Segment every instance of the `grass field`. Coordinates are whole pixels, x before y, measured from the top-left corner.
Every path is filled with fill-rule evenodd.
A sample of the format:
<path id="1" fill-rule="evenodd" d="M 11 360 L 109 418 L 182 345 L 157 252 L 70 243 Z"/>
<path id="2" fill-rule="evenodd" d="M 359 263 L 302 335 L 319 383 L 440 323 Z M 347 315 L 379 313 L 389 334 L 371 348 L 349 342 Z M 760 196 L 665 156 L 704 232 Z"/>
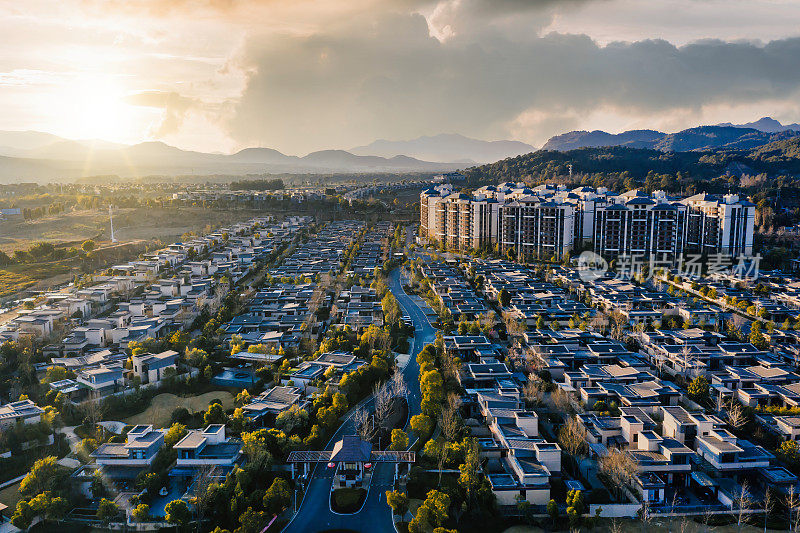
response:
<path id="1" fill-rule="evenodd" d="M 18 482 L 0 490 L 0 502 L 8 506 L 11 511 L 16 508 L 17 503 L 22 497 L 19 491 L 19 487 L 21 482 Z"/>
<path id="2" fill-rule="evenodd" d="M 115 235 L 120 244 L 115 245 L 109 241 L 110 236 L 107 210 L 88 210 L 71 212 L 27 222 L 18 220 L 0 222 L 0 250 L 10 255 L 16 250 L 28 250 L 34 243 L 44 241 L 66 247 L 79 247 L 84 240 L 94 239 L 99 248 L 94 252 L 100 264 L 111 264 L 135 258 L 148 244 L 152 249 L 154 241 L 169 244 L 178 240 L 187 232 L 202 234 L 209 228 L 215 228 L 246 220 L 266 213 L 253 210 L 212 210 L 190 207 L 171 208 L 128 208 L 116 210 L 114 215 Z M 73 258 L 57 261 L 17 264 L 0 269 L 0 298 L 13 298 L 26 289 L 44 290 L 72 280 L 75 276 L 83 273 L 80 259 Z"/>
<path id="3" fill-rule="evenodd" d="M 36 284 L 36 281 L 27 276 L 18 274 L 7 270 L 0 270 L 0 298 L 6 297 L 28 288 Z"/>
<path id="4" fill-rule="evenodd" d="M 250 219 L 255 216 L 264 215 L 264 211 L 246 210 L 212 210 L 190 207 L 178 207 L 174 208 L 123 208 L 114 211 L 115 236 L 120 241 L 144 239 L 145 240 L 161 240 L 166 243 L 173 242 L 186 232 L 194 231 L 200 233 L 208 226 L 216 227 Z M 35 242 L 69 243 L 74 246 L 79 246 L 81 242 L 87 239 L 94 239 L 100 244 L 110 239 L 108 209 L 98 209 L 69 212 L 28 222 L 19 220 L 0 222 L 0 250 L 10 253 L 16 250 L 26 250 Z"/>
<path id="5" fill-rule="evenodd" d="M 143 412 L 124 419 L 125 423 L 132 425 L 143 424 L 151 424 L 157 427 L 164 427 L 169 424 L 171 415 L 176 408 L 183 407 L 193 413 L 206 410 L 210 401 L 218 399 L 222 401 L 224 409 L 231 409 L 234 405 L 234 397 L 228 391 L 213 391 L 196 396 L 190 397 L 181 397 L 167 393 L 155 396 L 150 406 Z"/>

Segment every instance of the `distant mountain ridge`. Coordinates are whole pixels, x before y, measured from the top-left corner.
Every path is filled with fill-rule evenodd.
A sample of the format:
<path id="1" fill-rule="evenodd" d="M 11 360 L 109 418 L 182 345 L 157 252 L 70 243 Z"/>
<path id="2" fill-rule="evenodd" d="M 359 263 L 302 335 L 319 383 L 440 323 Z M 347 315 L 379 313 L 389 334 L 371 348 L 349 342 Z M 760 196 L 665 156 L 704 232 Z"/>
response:
<path id="1" fill-rule="evenodd" d="M 662 151 L 688 151 L 707 150 L 720 148 L 747 149 L 788 138 L 800 134 L 800 125 L 796 124 L 783 125 L 775 119 L 765 117 L 751 123 L 736 125 L 729 123 L 691 128 L 674 133 L 665 133 L 653 130 L 634 130 L 613 134 L 598 130 L 594 131 L 574 131 L 551 137 L 543 147 L 542 150 L 565 151 L 583 148 L 609 147 L 616 146 L 650 149 Z"/>
<path id="2" fill-rule="evenodd" d="M 433 136 L 424 136 L 409 140 L 399 141 L 393 141 L 382 139 L 377 140 L 367 145 L 355 147 L 349 150 L 352 154 L 367 156 L 376 156 L 389 158 L 400 155 L 428 161 L 466 162 L 471 164 L 491 162 L 531 152 L 535 150 L 534 146 L 518 141 L 505 140 L 491 141 L 486 141 L 469 138 L 459 134 L 441 134 Z"/>
<path id="3" fill-rule="evenodd" d="M 771 117 L 763 117 L 758 120 L 753 122 L 743 124 L 721 123 L 716 126 L 723 126 L 741 128 L 749 128 L 768 133 L 776 133 L 789 130 L 796 131 L 800 131 L 800 124 L 796 123 L 783 125 L 777 120 Z"/>
<path id="4" fill-rule="evenodd" d="M 466 170 L 467 177 L 474 183 L 516 181 L 526 178 L 558 175 L 565 176 L 570 173 L 577 175 L 608 174 L 623 174 L 635 179 L 644 180 L 651 172 L 657 175 L 681 173 L 685 176 L 710 180 L 726 174 L 737 176 L 765 174 L 769 177 L 787 176 L 800 178 L 800 135 L 791 135 L 792 132 L 781 132 L 784 138 L 750 148 L 740 146 L 688 151 L 665 151 L 648 148 L 634 148 L 623 146 L 587 147 L 566 151 L 542 150 Z"/>
<path id="5" fill-rule="evenodd" d="M 138 177 L 150 175 L 200 175 L 223 174 L 235 175 L 269 173 L 390 172 L 438 172 L 462 169 L 468 165 L 461 163 L 425 161 L 406 156 L 385 157 L 356 155 L 342 150 L 324 150 L 310 153 L 302 157 L 287 155 L 271 148 L 248 148 L 232 154 L 207 153 L 183 150 L 158 141 L 127 145 L 90 141 L 71 141 L 47 134 L 37 137 L 25 132 L 22 139 L 14 139 L 15 132 L 0 132 L 0 139 L 11 140 L 4 146 L 0 145 L 0 183 L 37 180 L 68 179 L 93 175 L 118 175 L 124 177 Z"/>

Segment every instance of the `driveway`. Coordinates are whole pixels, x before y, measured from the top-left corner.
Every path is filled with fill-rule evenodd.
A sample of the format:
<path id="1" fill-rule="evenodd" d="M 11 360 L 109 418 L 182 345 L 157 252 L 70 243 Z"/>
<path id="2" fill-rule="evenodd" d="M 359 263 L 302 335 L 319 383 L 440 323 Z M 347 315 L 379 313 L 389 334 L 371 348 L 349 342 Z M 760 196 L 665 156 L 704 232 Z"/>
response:
<path id="1" fill-rule="evenodd" d="M 311 471 L 311 481 L 302 502 L 298 502 L 299 511 L 283 531 L 289 533 L 313 533 L 329 530 L 347 530 L 366 533 L 394 533 L 391 511 L 385 501 L 385 491 L 393 489 L 394 464 L 376 463 L 367 498 L 361 510 L 355 514 L 341 515 L 331 512 L 329 504 L 329 497 L 333 481 L 333 469 L 328 469 L 325 464 L 317 464 Z M 434 341 L 437 330 L 432 326 L 421 309 L 402 289 L 399 269 L 394 269 L 389 276 L 389 289 L 397 299 L 402 309 L 411 319 L 415 327 L 414 344 L 414 353 L 404 369 L 403 374 L 409 390 L 409 418 L 420 412 L 419 368 L 415 357 L 425 345 Z M 351 409 L 344 422 L 324 448 L 331 451 L 336 442 L 344 435 L 356 434 Z M 363 402 L 364 407 L 371 408 L 374 400 L 370 398 Z M 408 420 L 405 429 L 408 431 Z"/>

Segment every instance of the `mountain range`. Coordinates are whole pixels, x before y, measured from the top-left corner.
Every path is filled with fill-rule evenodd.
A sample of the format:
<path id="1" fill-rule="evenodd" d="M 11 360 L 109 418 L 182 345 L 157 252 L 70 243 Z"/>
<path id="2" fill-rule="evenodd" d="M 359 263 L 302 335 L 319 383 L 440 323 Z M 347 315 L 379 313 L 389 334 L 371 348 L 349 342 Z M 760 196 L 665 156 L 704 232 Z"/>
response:
<path id="1" fill-rule="evenodd" d="M 651 149 L 666 152 L 700 151 L 720 148 L 733 149 L 749 149 L 800 134 L 800 124 L 782 125 L 779 121 L 765 116 L 757 121 L 745 124 L 734 124 L 728 123 L 692 128 L 673 133 L 666 133 L 654 130 L 631 130 L 617 134 L 613 134 L 598 130 L 592 131 L 574 131 L 555 136 L 549 139 L 542 148 L 543 150 L 564 151 L 586 148 L 621 146 L 631 148 Z"/>
<path id="2" fill-rule="evenodd" d="M 415 139 L 403 141 L 377 140 L 367 145 L 353 148 L 348 151 L 357 155 L 367 155 L 383 157 L 391 157 L 402 155 L 428 161 L 443 161 L 468 164 L 472 165 L 492 162 L 534 151 L 534 146 L 518 141 L 503 140 L 493 141 L 485 141 L 473 139 L 457 134 L 441 134 L 433 136 L 423 136 Z"/>
<path id="3" fill-rule="evenodd" d="M 650 148 L 635 148 L 624 146 L 585 147 L 566 151 L 542 150 L 466 170 L 466 174 L 472 182 L 481 183 L 488 181 L 516 181 L 528 177 L 538 177 L 558 175 L 564 176 L 571 172 L 580 175 L 606 174 L 611 179 L 622 180 L 625 176 L 640 180 L 645 179 L 650 173 L 689 176 L 693 179 L 703 179 L 710 180 L 726 174 L 736 176 L 765 174 L 769 177 L 785 176 L 800 177 L 800 134 L 750 148 L 717 148 L 706 150 L 678 151 L 663 151 Z"/>
<path id="4" fill-rule="evenodd" d="M 67 179 L 95 175 L 118 175 L 124 177 L 135 177 L 151 175 L 210 175 L 217 174 L 236 175 L 268 173 L 393 172 L 433 172 L 457 170 L 469 166 L 464 163 L 426 161 L 402 155 L 388 157 L 355 154 L 342 150 L 324 150 L 310 153 L 302 157 L 287 155 L 271 148 L 248 148 L 232 154 L 208 153 L 184 150 L 159 142 L 147 142 L 128 146 L 98 141 L 75 141 L 37 132 L 0 132 L 0 182 L 12 182 L 38 180 Z"/>
<path id="5" fill-rule="evenodd" d="M 67 180 L 94 175 L 116 175 L 125 177 L 195 175 L 229 175 L 299 173 L 429 173 L 456 170 L 537 152 L 532 145 L 510 140 L 483 141 L 456 134 L 442 134 L 401 141 L 379 140 L 347 150 L 321 150 L 302 156 L 288 155 L 271 148 L 247 148 L 232 154 L 211 153 L 183 150 L 158 141 L 127 145 L 95 140 L 71 140 L 47 133 L 32 131 L 0 131 L 0 182 Z M 769 116 L 744 124 L 724 123 L 687 129 L 672 134 L 653 130 L 633 130 L 615 134 L 602 131 L 574 131 L 551 137 L 539 152 L 555 151 L 562 152 L 584 148 L 619 147 L 650 150 L 660 153 L 750 150 L 800 136 L 800 124 L 782 124 Z"/>

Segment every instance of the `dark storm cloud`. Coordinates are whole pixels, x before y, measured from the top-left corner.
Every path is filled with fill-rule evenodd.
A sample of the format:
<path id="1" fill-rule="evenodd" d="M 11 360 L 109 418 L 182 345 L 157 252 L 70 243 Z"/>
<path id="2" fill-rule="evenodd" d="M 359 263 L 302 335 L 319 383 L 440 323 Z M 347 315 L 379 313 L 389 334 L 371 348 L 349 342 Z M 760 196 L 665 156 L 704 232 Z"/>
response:
<path id="1" fill-rule="evenodd" d="M 600 106 L 609 106 L 639 114 L 692 109 L 715 103 L 735 104 L 787 97 L 800 87 L 800 39 L 786 39 L 763 44 L 744 42 L 701 41 L 680 48 L 660 39 L 601 46 L 584 35 L 521 35 L 490 24 L 473 31 L 459 31 L 442 42 L 431 36 L 428 23 L 421 15 L 393 13 L 325 29 L 310 35 L 263 36 L 249 40 L 240 63 L 251 73 L 245 91 L 228 126 L 235 139 L 293 148 L 327 146 L 340 141 L 343 147 L 378 137 L 400 138 L 452 130 L 481 137 L 532 109 L 543 114 L 588 112 Z M 459 15 L 474 21 L 475 9 Z M 510 8 L 526 2 L 506 1 Z M 526 21 L 515 21 L 515 30 Z"/>

